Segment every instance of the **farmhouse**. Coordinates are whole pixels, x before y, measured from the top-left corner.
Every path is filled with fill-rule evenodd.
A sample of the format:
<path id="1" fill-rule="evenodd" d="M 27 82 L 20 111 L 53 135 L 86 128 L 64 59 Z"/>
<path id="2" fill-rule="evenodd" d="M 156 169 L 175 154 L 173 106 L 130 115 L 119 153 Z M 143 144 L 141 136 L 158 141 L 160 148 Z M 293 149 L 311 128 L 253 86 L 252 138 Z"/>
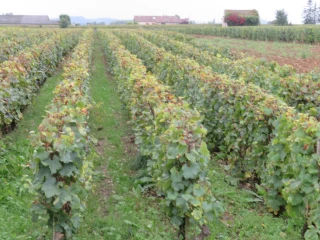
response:
<path id="1" fill-rule="evenodd" d="M 15 25 L 20 26 L 39 25 L 59 25 L 59 22 L 50 20 L 48 16 L 46 15 L 0 15 L 0 26 L 3 25 L 11 25 L 9 26 Z"/>
<path id="2" fill-rule="evenodd" d="M 189 23 L 189 19 L 188 18 L 182 19 L 178 16 L 135 16 L 133 21 L 141 25 L 156 25 L 165 24 L 169 25 L 176 24 L 187 24 Z"/>
<path id="3" fill-rule="evenodd" d="M 225 10 L 223 19 L 223 23 L 228 25 L 229 26 L 250 26 L 259 25 L 260 23 L 259 14 L 257 10 L 253 9 L 254 10 Z"/>

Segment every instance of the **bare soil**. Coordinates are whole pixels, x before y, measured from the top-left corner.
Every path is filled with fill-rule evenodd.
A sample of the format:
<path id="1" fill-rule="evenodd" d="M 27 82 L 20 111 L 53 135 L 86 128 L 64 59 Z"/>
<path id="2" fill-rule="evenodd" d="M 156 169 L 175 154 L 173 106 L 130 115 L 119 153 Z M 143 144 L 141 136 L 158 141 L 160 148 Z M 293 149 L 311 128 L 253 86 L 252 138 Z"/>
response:
<path id="1" fill-rule="evenodd" d="M 298 58 L 286 57 L 280 56 L 276 54 L 267 54 L 267 55 L 256 52 L 258 51 L 250 50 L 246 50 L 242 52 L 244 52 L 256 58 L 264 58 L 268 61 L 273 61 L 277 62 L 280 66 L 286 65 L 290 65 L 295 68 L 298 73 L 306 73 L 315 70 L 319 69 L 320 65 L 320 59 L 314 58 L 316 57 L 302 58 Z M 314 54 L 320 55 L 320 47 L 317 47 L 316 53 Z"/>

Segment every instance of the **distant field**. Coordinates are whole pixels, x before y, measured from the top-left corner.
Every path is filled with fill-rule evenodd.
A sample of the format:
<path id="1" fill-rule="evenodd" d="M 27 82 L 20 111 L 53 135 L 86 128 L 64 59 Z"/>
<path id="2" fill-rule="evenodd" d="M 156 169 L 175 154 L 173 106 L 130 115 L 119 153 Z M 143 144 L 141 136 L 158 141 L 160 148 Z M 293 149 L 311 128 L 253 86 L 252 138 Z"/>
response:
<path id="1" fill-rule="evenodd" d="M 270 25 L 250 26 L 226 27 L 218 27 L 210 25 L 192 25 L 188 26 L 178 26 L 170 28 L 166 28 L 171 30 L 186 34 L 193 34 L 214 36 L 235 38 L 255 40 L 260 41 L 271 41 L 288 42 L 297 43 L 316 44 L 320 43 L 320 27 L 317 25 L 308 25 L 286 26 L 274 26 Z"/>
<path id="2" fill-rule="evenodd" d="M 316 45 L 302 44 L 298 44 L 279 42 L 270 42 L 249 40 L 218 37 L 198 35 L 193 35 L 197 42 L 219 47 L 226 47 L 234 50 L 243 52 L 247 54 L 247 56 L 251 56 L 259 58 L 266 58 L 264 59 L 275 61 L 282 65 L 287 64 L 292 66 L 299 72 L 308 72 L 313 70 L 317 70 L 320 66 L 320 46 Z"/>

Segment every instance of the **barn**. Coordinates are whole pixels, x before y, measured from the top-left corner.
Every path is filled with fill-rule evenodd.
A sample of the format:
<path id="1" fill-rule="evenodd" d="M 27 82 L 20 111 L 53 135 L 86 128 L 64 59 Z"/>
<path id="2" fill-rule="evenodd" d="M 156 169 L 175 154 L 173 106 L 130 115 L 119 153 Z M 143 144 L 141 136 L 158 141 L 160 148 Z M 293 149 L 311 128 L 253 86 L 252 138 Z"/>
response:
<path id="1" fill-rule="evenodd" d="M 50 20 L 48 16 L 46 15 L 0 15 L 0 26 L 30 26 L 35 25 L 58 26 L 59 24 L 59 22 Z"/>
<path id="2" fill-rule="evenodd" d="M 187 24 L 189 23 L 189 19 L 188 18 L 182 19 L 178 16 L 134 16 L 134 22 L 139 24 L 142 25 L 166 25 L 183 24 Z"/>

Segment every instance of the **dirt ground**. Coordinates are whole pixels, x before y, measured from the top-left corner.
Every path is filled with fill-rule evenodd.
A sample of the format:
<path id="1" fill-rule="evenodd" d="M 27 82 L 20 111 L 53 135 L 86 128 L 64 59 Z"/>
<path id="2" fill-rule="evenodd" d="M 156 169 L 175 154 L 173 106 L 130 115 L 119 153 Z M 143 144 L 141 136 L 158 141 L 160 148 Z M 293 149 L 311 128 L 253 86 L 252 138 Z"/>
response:
<path id="1" fill-rule="evenodd" d="M 320 59 L 319 59 L 315 57 L 303 58 L 299 58 L 285 57 L 277 55 L 276 53 L 272 54 L 265 55 L 257 52 L 253 50 L 246 50 L 242 52 L 244 52 L 248 54 L 257 58 L 264 58 L 268 60 L 269 61 L 274 61 L 280 64 L 281 66 L 286 65 L 290 65 L 294 67 L 297 71 L 299 73 L 305 73 L 309 72 L 313 70 L 319 70 L 320 64 Z M 320 55 L 320 47 L 317 47 L 317 54 Z"/>
<path id="2" fill-rule="evenodd" d="M 240 50 L 241 51 L 249 55 L 249 56 L 253 56 L 257 58 L 264 58 L 269 61 L 274 61 L 282 65 L 291 65 L 296 69 L 298 73 L 305 73 L 314 70 L 320 71 L 320 45 L 312 45 L 312 52 L 310 56 L 303 58 L 295 56 L 285 56 L 281 53 L 287 53 L 293 51 L 291 47 L 284 43 L 280 53 L 278 49 L 274 49 L 271 42 L 255 41 L 256 43 L 259 42 L 266 47 L 266 51 L 263 53 L 249 47 Z M 197 38 L 213 39 L 217 38 L 221 39 L 221 37 L 208 36 L 202 35 L 191 35 Z M 246 41 L 251 41 L 253 40 L 233 39 L 243 46 L 241 47 L 246 46 Z M 225 47 L 230 47 L 235 51 L 239 51 L 239 48 L 233 48 L 228 45 Z M 229 40 L 231 38 L 225 38 Z M 300 44 L 295 44 L 298 45 Z M 296 54 L 291 54 L 294 55 Z"/>

